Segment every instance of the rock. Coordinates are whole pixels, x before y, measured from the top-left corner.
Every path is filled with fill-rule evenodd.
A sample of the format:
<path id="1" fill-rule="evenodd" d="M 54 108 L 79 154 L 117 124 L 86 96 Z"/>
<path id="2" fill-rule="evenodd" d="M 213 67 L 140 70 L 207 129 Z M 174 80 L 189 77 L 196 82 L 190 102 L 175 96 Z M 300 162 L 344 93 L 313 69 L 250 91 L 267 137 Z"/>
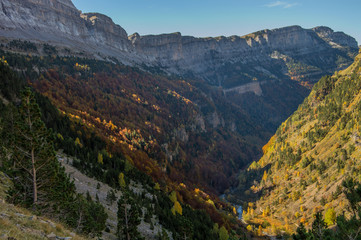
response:
<path id="1" fill-rule="evenodd" d="M 2 0 L 0 10 L 0 35 L 15 38 L 30 39 L 59 43 L 63 42 L 62 46 L 67 45 L 73 48 L 85 49 L 94 53 L 101 52 L 110 54 L 112 49 L 119 52 L 126 52 L 130 51 L 132 47 L 125 30 L 115 23 L 108 17 L 104 15 L 96 13 L 90 13 L 82 14 L 73 4 L 70 0 Z"/>
<path id="2" fill-rule="evenodd" d="M 331 28 L 322 26 L 320 27 L 318 27 L 311 29 L 317 33 L 317 35 L 332 45 L 332 44 L 336 44 L 340 46 L 343 46 L 355 48 L 359 47 L 357 42 L 354 38 L 347 35 L 342 32 L 334 32 Z"/>
<path id="3" fill-rule="evenodd" d="M 25 215 L 20 213 L 16 213 L 14 214 L 20 217 L 28 217 Z"/>
<path id="4" fill-rule="evenodd" d="M 56 239 L 56 235 L 52 232 L 53 233 L 48 234 L 46 237 L 49 239 Z"/>
<path id="5" fill-rule="evenodd" d="M 7 234 L 2 234 L 1 236 L 0 234 L 0 239 L 7 239 L 8 238 Z"/>
<path id="6" fill-rule="evenodd" d="M 56 227 L 56 224 L 49 220 L 47 220 L 47 223 L 54 228 Z"/>
<path id="7" fill-rule="evenodd" d="M 311 29 L 304 29 L 299 26 L 293 26 L 269 30 L 267 29 L 244 36 L 216 37 L 199 38 L 188 36 L 182 36 L 179 32 L 168 34 L 140 36 L 137 32 L 129 37 L 123 28 L 113 22 L 111 18 L 99 13 L 82 13 L 68 0 L 1 0 L 0 15 L 0 36 L 45 42 L 79 51 L 83 51 L 99 58 L 115 57 L 126 64 L 145 64 L 164 68 L 168 73 L 183 74 L 192 74 L 218 86 L 229 88 L 252 82 L 256 76 L 266 79 L 271 78 L 277 78 L 281 79 L 289 77 L 289 70 L 286 65 L 290 60 L 292 65 L 294 59 L 303 59 L 301 64 L 325 68 L 314 72 L 305 77 L 302 73 L 291 77 L 301 77 L 311 82 L 319 79 L 320 76 L 333 72 L 337 67 L 337 53 L 335 49 L 347 52 L 357 53 L 358 47 L 355 39 L 341 32 L 335 32 L 331 29 L 326 27 L 318 27 Z M 242 69 L 246 69 L 254 76 L 241 75 Z M 273 58 L 275 52 L 284 58 Z M 255 93 L 260 95 L 260 90 Z"/>
<path id="8" fill-rule="evenodd" d="M 10 216 L 4 213 L 0 213 L 0 217 L 3 218 L 9 218 Z"/>
<path id="9" fill-rule="evenodd" d="M 29 217 L 29 220 L 33 220 L 31 221 L 36 220 L 37 220 L 37 216 L 33 215 L 34 216 Z"/>

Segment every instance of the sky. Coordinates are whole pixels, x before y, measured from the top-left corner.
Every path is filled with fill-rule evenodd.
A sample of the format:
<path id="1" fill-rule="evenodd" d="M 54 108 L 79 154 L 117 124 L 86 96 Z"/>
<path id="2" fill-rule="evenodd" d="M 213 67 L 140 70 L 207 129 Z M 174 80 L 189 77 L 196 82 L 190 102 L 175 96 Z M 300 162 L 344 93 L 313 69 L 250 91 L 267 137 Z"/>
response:
<path id="1" fill-rule="evenodd" d="M 99 12 L 112 18 L 114 22 L 124 28 L 129 35 L 137 32 L 141 35 L 180 32 L 184 35 L 199 37 L 209 37 L 239 35 L 243 35 L 265 29 L 271 29 L 293 25 L 299 25 L 304 28 L 312 28 L 318 26 L 327 26 L 336 31 L 341 31 L 355 38 L 361 46 L 361 0 L 238 0 L 72 0 L 75 6 L 83 12 Z"/>

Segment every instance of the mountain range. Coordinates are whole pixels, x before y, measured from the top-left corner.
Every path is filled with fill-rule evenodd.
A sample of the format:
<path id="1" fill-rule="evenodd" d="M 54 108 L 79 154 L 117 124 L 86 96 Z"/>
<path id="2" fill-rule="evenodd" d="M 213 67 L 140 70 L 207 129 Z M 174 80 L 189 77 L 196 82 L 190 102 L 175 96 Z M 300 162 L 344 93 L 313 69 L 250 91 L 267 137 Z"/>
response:
<path id="1" fill-rule="evenodd" d="M 266 215 L 278 214 L 270 204 L 270 198 L 277 195 L 281 204 L 288 203 L 298 191 L 291 186 L 278 185 L 277 171 L 284 175 L 284 183 L 291 185 L 314 170 L 324 171 L 324 158 L 315 160 L 322 150 L 313 153 L 316 145 L 336 126 L 329 118 L 337 122 L 358 98 L 345 100 L 345 107 L 328 94 L 350 78 L 350 87 L 354 83 L 358 60 L 350 67 L 358 53 L 358 44 L 354 38 L 324 26 L 307 29 L 297 26 L 263 30 L 243 36 L 197 38 L 176 33 L 142 36 L 137 33 L 130 35 L 110 18 L 100 13 L 83 13 L 74 6 L 71 0 L 0 0 L 0 61 L 10 67 L 36 91 L 50 100 L 60 111 L 60 115 L 44 112 L 43 122 L 57 134 L 57 145 L 64 148 L 65 153 L 77 158 L 72 164 L 85 174 L 116 187 L 118 183 L 118 171 L 124 167 L 125 177 L 134 180 L 136 175 L 128 166 L 133 166 L 150 176 L 168 195 L 174 190 L 177 195 L 174 205 L 178 201 L 195 209 L 206 209 L 212 220 L 230 229 L 235 223 L 227 217 L 236 214 L 231 207 L 220 200 L 218 196 L 226 191 L 226 199 L 247 208 L 246 201 L 258 201 L 256 205 L 249 205 L 258 215 L 262 215 L 264 208 L 270 209 Z M 301 142 L 292 135 L 299 132 L 302 128 L 302 138 L 310 138 L 300 147 L 296 148 Z M 154 184 L 142 175 L 142 180 L 153 194 Z M 322 172 L 320 180 L 316 179 L 319 187 L 322 181 L 335 181 Z M 298 170 L 300 162 L 314 167 L 306 172 Z M 347 146 L 341 146 L 335 158 L 346 151 L 346 156 L 351 156 Z M 302 186 L 310 192 L 314 179 L 308 180 Z M 300 218 L 294 218 L 286 214 L 287 222 L 300 223 Z M 312 203 L 306 206 L 308 210 L 301 211 L 309 219 Z M 358 139 L 358 134 L 352 131 L 344 138 Z M 9 97 L 3 90 L 1 99 L 7 103 Z M 61 117 L 67 123 L 66 127 L 56 119 Z M 260 223 L 256 215 L 252 214 L 256 226 Z M 318 82 L 323 75 L 335 74 L 331 77 L 323 78 Z M 325 189 L 326 199 L 331 195 Z M 211 219 L 206 227 L 211 228 Z M 332 111 L 325 110 L 328 105 Z"/>

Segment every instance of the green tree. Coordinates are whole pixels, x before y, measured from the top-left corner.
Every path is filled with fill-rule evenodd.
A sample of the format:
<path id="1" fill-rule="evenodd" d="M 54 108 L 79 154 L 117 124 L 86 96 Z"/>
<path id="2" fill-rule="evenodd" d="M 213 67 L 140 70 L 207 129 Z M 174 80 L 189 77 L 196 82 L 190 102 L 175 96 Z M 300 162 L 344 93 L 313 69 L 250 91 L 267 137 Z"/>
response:
<path id="1" fill-rule="evenodd" d="M 133 197 L 132 197 L 128 191 L 123 191 L 122 195 L 118 201 L 118 210 L 117 217 L 118 215 L 117 235 L 118 239 L 123 239 L 127 240 L 136 239 L 141 239 L 140 235 L 137 228 L 141 221 L 140 219 L 141 211 L 140 207 Z"/>
<path id="2" fill-rule="evenodd" d="M 114 204 L 112 203 L 117 200 L 117 198 L 113 189 L 109 190 L 107 193 L 106 200 L 110 205 Z"/>
<path id="3" fill-rule="evenodd" d="M 227 230 L 223 225 L 219 230 L 219 239 L 222 240 L 227 240 L 229 239 L 229 235 Z"/>
<path id="4" fill-rule="evenodd" d="M 14 137 L 13 146 L 14 152 L 13 157 L 15 170 L 18 176 L 16 179 L 16 195 L 24 196 L 16 199 L 26 204 L 35 206 L 48 204 L 52 200 L 57 200 L 61 201 L 63 199 L 58 199 L 59 195 L 74 192 L 74 185 L 70 183 L 59 163 L 57 160 L 50 133 L 41 119 L 40 109 L 36 103 L 33 93 L 28 88 L 23 94 L 21 104 L 19 108 L 19 112 L 14 125 Z"/>

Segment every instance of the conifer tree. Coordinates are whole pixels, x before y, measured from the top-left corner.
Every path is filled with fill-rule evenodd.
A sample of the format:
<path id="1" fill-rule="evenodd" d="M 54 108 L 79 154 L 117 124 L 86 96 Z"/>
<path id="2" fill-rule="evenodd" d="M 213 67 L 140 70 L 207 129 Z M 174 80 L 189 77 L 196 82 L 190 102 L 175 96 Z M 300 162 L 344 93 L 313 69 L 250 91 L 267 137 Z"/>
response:
<path id="1" fill-rule="evenodd" d="M 117 235 L 119 240 L 141 239 L 140 235 L 137 229 L 137 227 L 140 223 L 141 210 L 140 207 L 128 191 L 123 191 L 121 196 L 118 201 L 118 218 Z"/>
<path id="2" fill-rule="evenodd" d="M 43 206 L 48 205 L 51 200 L 58 201 L 65 200 L 61 198 L 68 198 L 67 194 L 74 193 L 74 185 L 71 183 L 58 163 L 51 139 L 50 133 L 41 119 L 40 109 L 36 103 L 33 93 L 28 89 L 23 92 L 21 104 L 19 108 L 19 113 L 14 125 L 13 157 L 15 169 L 18 176 L 16 183 L 17 190 L 16 195 L 23 195 L 17 199 L 27 205 L 32 205 L 34 208 L 41 205 Z"/>

